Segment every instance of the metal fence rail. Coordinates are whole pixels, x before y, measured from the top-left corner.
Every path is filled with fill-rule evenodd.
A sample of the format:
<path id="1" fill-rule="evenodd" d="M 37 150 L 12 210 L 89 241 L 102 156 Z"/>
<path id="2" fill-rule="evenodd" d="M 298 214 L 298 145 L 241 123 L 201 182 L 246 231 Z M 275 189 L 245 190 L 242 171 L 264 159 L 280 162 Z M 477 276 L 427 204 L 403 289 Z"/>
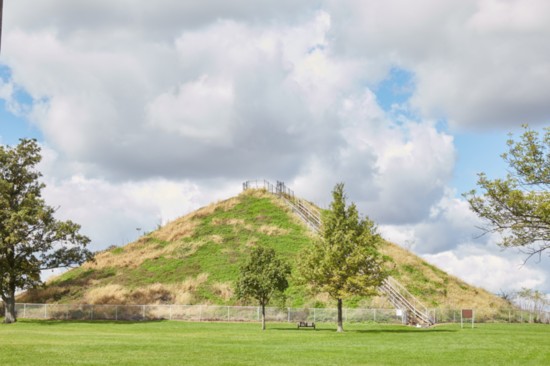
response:
<path id="1" fill-rule="evenodd" d="M 99 305 L 77 304 L 38 304 L 16 303 L 17 318 L 38 319 L 86 320 L 140 321 L 155 320 L 210 321 L 245 322 L 255 322 L 260 320 L 261 314 L 261 307 L 251 306 L 178 305 Z M 327 308 L 278 308 L 268 307 L 266 311 L 266 320 L 280 322 L 296 322 L 300 321 L 319 322 L 335 322 L 337 318 L 337 309 Z M 512 309 L 497 312 L 493 309 L 476 309 L 475 322 L 529 323 L 537 322 L 550 324 L 550 312 L 534 313 Z M 349 323 L 358 322 L 371 322 L 393 324 L 402 324 L 406 322 L 402 311 L 394 309 L 368 309 L 364 308 L 354 309 L 348 308 L 343 310 L 344 321 Z M 454 309 L 430 309 L 430 313 L 437 323 L 447 323 L 460 322 L 460 310 Z"/>

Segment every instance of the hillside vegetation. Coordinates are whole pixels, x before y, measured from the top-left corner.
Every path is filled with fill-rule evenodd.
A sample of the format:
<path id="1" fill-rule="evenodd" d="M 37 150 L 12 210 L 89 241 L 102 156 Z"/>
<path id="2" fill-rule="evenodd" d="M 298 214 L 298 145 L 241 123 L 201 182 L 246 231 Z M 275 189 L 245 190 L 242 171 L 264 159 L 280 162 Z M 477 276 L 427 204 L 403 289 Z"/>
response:
<path id="1" fill-rule="evenodd" d="M 96 254 L 96 259 L 49 281 L 44 288 L 27 292 L 17 301 L 34 302 L 113 304 L 213 304 L 235 305 L 240 304 L 233 294 L 239 267 L 252 246 L 261 245 L 273 248 L 295 268 L 299 251 L 313 240 L 315 235 L 293 214 L 285 203 L 275 196 L 260 190 L 247 190 L 238 196 L 225 201 L 209 205 L 174 221 L 126 246 L 114 247 Z M 506 302 L 482 289 L 473 287 L 433 266 L 405 249 L 388 242 L 380 250 L 391 259 L 392 275 L 412 293 L 429 307 L 460 308 L 467 307 L 497 309 L 509 306 Z M 334 305 L 326 295 L 313 296 L 293 278 L 285 299 L 278 299 L 276 305 L 296 307 L 309 306 L 321 307 Z M 365 306 L 392 307 L 382 298 L 366 299 L 356 298 L 346 301 L 345 306 Z"/>

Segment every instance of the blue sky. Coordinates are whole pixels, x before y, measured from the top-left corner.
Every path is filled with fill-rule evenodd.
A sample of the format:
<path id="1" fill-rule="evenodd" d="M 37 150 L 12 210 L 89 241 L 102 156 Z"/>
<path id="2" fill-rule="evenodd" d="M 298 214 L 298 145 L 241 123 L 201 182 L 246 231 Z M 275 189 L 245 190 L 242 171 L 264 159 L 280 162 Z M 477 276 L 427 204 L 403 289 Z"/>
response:
<path id="1" fill-rule="evenodd" d="M 506 150 L 507 133 L 520 134 L 523 122 L 538 130 L 548 125 L 550 85 L 550 3 L 536 0 L 472 0 L 458 1 L 421 0 L 413 6 L 408 0 L 266 1 L 260 6 L 253 0 L 231 3 L 209 0 L 202 2 L 163 0 L 157 3 L 96 0 L 20 0 L 5 3 L 0 76 L 0 142 L 13 145 L 21 138 L 37 138 L 43 147 L 44 196 L 51 205 L 59 207 L 58 214 L 82 224 L 82 231 L 91 237 L 94 250 L 127 243 L 137 237 L 136 227 L 148 230 L 208 203 L 237 194 L 244 179 L 283 180 L 299 194 L 325 207 L 335 182 L 345 181 L 348 195 L 364 213 L 373 218 L 386 238 L 405 246 L 452 274 L 495 292 L 503 288 L 531 287 L 550 291 L 548 261 L 521 266 L 524 256 L 512 250 L 501 251 L 494 236 L 477 237 L 480 223 L 461 196 L 474 187 L 479 171 L 493 177 L 504 176 L 506 167 L 499 156 Z"/>

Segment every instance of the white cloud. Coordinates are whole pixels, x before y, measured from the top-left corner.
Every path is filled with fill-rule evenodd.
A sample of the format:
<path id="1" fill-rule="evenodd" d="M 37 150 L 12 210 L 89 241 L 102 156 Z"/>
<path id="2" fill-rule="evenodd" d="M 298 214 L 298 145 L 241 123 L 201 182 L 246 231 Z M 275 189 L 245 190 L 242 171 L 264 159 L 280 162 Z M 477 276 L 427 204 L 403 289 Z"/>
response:
<path id="1" fill-rule="evenodd" d="M 122 245 L 134 240 L 138 235 L 156 229 L 158 225 L 162 225 L 211 202 L 230 197 L 239 191 L 239 184 L 233 182 L 225 187 L 216 182 L 214 191 L 208 187 L 208 182 L 204 182 L 201 186 L 195 183 L 187 181 L 169 181 L 162 179 L 149 180 L 140 182 L 111 183 L 101 179 L 90 179 L 80 176 L 74 176 L 64 181 L 46 181 L 47 187 L 44 191 L 44 196 L 48 204 L 54 207 L 59 207 L 57 213 L 58 219 L 69 219 L 82 225 L 82 232 L 92 238 L 92 249 L 96 250 L 112 245 Z"/>
<path id="2" fill-rule="evenodd" d="M 382 70 L 392 64 L 413 71 L 416 89 L 411 102 L 425 117 L 448 119 L 451 126 L 458 128 L 479 128 L 513 126 L 522 123 L 539 124 L 546 123 L 550 109 L 543 96 L 550 94 L 550 49 L 547 40 L 550 35 L 550 5 L 545 1 L 505 1 L 484 0 L 450 1 L 428 0 L 416 1 L 412 12 L 410 2 L 402 0 L 380 1 L 344 1 L 329 1 L 329 12 L 333 19 L 332 36 L 338 40 L 337 47 L 343 53 L 357 57 L 365 57 L 380 64 Z"/>
<path id="3" fill-rule="evenodd" d="M 165 93 L 158 96 L 148 107 L 149 122 L 152 127 L 170 133 L 174 132 L 179 133 L 182 137 L 194 139 L 217 145 L 231 145 L 231 133 L 234 126 L 233 110 L 233 91 L 230 84 L 211 80 L 205 75 L 198 80 L 181 85 L 175 93 Z"/>
<path id="4" fill-rule="evenodd" d="M 238 191 L 241 181 L 251 177 L 285 180 L 297 193 L 324 205 L 330 201 L 330 189 L 339 181 L 345 181 L 348 194 L 361 210 L 380 223 L 384 234 L 422 253 L 447 253 L 462 244 L 486 246 L 490 238 L 473 241 L 476 219 L 448 187 L 455 165 L 456 153 L 451 133 L 456 128 L 499 128 L 519 123 L 543 123 L 550 111 L 546 96 L 550 94 L 550 5 L 545 0 L 511 0 L 417 1 L 395 0 L 290 1 L 212 0 L 197 2 L 166 0 L 150 2 L 91 0 L 21 0 L 6 3 L 2 60 L 12 73 L 0 86 L 0 97 L 39 128 L 44 136 L 46 194 L 52 204 L 62 206 L 58 214 L 81 222 L 98 247 L 132 239 L 136 227 L 152 228 L 158 222 Z M 393 67 L 404 69 L 411 74 L 412 97 L 388 113 L 380 107 L 375 89 Z M 21 88 L 33 98 L 31 111 L 19 106 L 14 93 Z M 459 269 L 462 258 L 442 257 Z M 445 130 L 442 118 L 451 126 L 451 132 Z"/>
<path id="5" fill-rule="evenodd" d="M 498 293 L 501 290 L 517 290 L 523 287 L 530 288 L 540 288 L 546 285 L 548 274 L 541 270 L 530 266 L 522 266 L 522 262 L 519 258 L 512 259 L 497 255 L 490 252 L 481 250 L 475 247 L 462 247 L 454 251 L 447 251 L 435 254 L 429 254 L 423 255 L 423 258 L 435 265 L 475 286 L 482 287 L 494 293 Z"/>

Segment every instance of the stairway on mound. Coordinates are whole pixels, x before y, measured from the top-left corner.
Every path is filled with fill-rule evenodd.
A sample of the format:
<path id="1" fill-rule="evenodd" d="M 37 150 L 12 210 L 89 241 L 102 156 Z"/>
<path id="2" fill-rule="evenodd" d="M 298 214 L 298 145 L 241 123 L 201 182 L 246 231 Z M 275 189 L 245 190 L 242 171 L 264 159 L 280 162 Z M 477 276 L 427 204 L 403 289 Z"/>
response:
<path id="1" fill-rule="evenodd" d="M 426 326 L 430 326 L 435 323 L 426 306 L 424 305 L 402 285 L 392 277 L 387 277 L 379 288 L 379 291 L 385 295 L 390 303 L 397 309 L 400 309 L 406 317 L 407 324 Z M 243 190 L 250 189 L 262 189 L 283 199 L 297 216 L 313 231 L 319 234 L 321 226 L 321 214 L 315 206 L 308 202 L 296 196 L 292 190 L 287 187 L 284 183 L 279 181 L 274 185 L 267 180 L 257 181 L 247 181 L 243 183 Z"/>

